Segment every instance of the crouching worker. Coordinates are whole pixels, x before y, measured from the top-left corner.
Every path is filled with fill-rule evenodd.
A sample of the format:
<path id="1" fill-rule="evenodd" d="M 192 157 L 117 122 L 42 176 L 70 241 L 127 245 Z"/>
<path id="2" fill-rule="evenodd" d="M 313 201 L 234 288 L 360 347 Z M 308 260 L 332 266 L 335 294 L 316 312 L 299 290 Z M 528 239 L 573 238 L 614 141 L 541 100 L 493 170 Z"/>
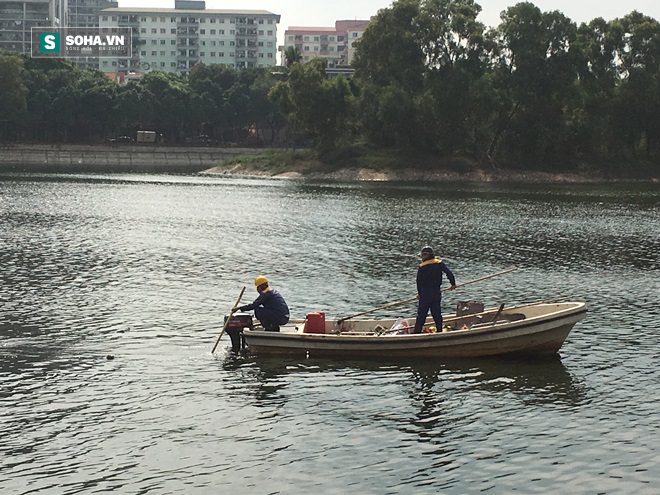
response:
<path id="1" fill-rule="evenodd" d="M 264 275 L 260 275 L 255 278 L 256 289 L 260 295 L 250 304 L 234 307 L 232 311 L 249 311 L 254 310 L 255 317 L 259 320 L 266 331 L 280 331 L 280 326 L 289 322 L 289 309 L 281 294 L 276 290 L 270 287 L 267 279 Z"/>

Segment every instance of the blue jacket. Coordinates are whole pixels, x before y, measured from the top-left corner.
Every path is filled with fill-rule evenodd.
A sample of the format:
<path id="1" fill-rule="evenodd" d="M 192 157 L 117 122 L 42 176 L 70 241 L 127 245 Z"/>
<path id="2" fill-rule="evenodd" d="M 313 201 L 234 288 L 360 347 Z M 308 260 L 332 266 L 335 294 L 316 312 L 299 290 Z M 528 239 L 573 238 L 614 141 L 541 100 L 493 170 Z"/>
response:
<path id="1" fill-rule="evenodd" d="M 284 299 L 278 291 L 269 287 L 263 292 L 250 304 L 244 305 L 239 307 L 239 311 L 250 311 L 260 306 L 261 306 L 277 313 L 284 317 L 289 318 L 289 309 Z"/>
<path id="2" fill-rule="evenodd" d="M 420 299 L 427 298 L 440 297 L 440 293 L 442 284 L 442 276 L 444 272 L 452 285 L 455 285 L 455 278 L 452 272 L 443 261 L 437 258 L 433 258 L 420 263 L 416 277 L 417 289 Z"/>

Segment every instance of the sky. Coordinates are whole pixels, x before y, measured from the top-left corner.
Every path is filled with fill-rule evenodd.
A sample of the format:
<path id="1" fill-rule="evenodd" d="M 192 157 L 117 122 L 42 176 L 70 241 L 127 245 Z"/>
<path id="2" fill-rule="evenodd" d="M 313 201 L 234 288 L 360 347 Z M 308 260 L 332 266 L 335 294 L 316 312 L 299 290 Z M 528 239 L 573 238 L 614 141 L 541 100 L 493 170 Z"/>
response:
<path id="1" fill-rule="evenodd" d="M 281 15 L 280 23 L 277 28 L 278 38 L 278 45 L 283 44 L 284 32 L 289 26 L 312 26 L 333 27 L 335 20 L 366 20 L 377 13 L 379 9 L 391 7 L 392 0 L 306 0 L 206 0 L 206 9 L 231 9 L 264 10 Z M 660 21 L 660 0 L 529 0 L 544 12 L 558 10 L 576 23 L 587 22 L 597 17 L 603 17 L 606 21 L 622 17 L 635 10 Z M 490 27 L 498 25 L 500 13 L 520 0 L 478 0 L 475 2 L 483 8 L 478 20 Z M 174 0 L 118 0 L 120 7 L 149 7 L 174 8 Z"/>

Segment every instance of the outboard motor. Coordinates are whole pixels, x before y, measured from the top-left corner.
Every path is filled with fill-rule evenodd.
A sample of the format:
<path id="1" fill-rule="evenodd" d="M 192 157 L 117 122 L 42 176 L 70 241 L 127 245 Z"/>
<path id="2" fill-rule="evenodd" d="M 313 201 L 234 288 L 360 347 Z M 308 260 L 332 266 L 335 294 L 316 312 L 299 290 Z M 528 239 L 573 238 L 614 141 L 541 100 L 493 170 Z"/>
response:
<path id="1" fill-rule="evenodd" d="M 225 315 L 224 321 L 226 325 L 225 331 L 230 336 L 232 344 L 232 351 L 238 352 L 246 347 L 245 339 L 243 335 L 243 328 L 253 329 L 253 322 L 252 315 L 247 313 L 234 313 L 228 323 L 227 321 L 230 315 Z"/>

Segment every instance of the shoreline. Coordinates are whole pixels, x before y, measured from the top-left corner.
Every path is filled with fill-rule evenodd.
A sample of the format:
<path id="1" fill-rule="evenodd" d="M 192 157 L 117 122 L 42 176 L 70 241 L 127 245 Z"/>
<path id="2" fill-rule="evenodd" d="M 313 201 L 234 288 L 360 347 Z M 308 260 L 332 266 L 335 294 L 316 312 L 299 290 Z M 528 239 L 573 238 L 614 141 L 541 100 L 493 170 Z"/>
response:
<path id="1" fill-rule="evenodd" d="M 199 172 L 206 175 L 219 175 L 231 177 L 248 177 L 261 178 L 330 180 L 345 181 L 400 182 L 460 182 L 483 183 L 546 183 L 550 184 L 571 183 L 641 182 L 658 183 L 660 179 L 655 177 L 642 179 L 607 177 L 601 174 L 575 173 L 556 173 L 533 171 L 517 171 L 508 169 L 476 170 L 462 173 L 447 169 L 421 170 L 412 168 L 391 170 L 376 170 L 366 167 L 346 167 L 330 171 L 324 171 L 322 166 L 305 162 L 299 163 L 282 172 L 274 172 L 252 163 L 239 162 L 228 165 L 221 165 Z"/>
<path id="2" fill-rule="evenodd" d="M 359 163 L 363 160 L 353 158 L 346 166 L 324 163 L 317 159 L 298 155 L 290 150 L 269 148 L 205 147 L 187 147 L 146 144 L 11 144 L 0 146 L 0 173 L 152 173 L 193 174 L 264 178 L 350 181 L 415 182 L 530 183 L 551 183 L 660 182 L 660 176 L 639 178 L 616 176 L 600 172 L 552 172 L 530 171 L 501 168 L 482 169 L 475 163 L 468 160 L 444 161 L 440 160 L 411 167 L 381 165 L 373 168 Z"/>

